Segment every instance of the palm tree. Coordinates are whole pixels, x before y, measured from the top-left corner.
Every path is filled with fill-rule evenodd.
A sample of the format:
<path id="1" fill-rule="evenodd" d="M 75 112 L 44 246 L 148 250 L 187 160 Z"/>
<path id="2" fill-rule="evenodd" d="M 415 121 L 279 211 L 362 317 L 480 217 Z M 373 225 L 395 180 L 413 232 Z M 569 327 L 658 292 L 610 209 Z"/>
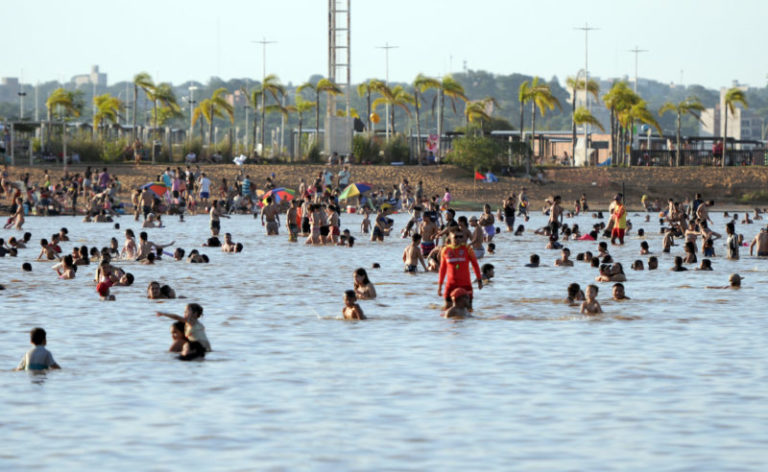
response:
<path id="1" fill-rule="evenodd" d="M 373 129 L 370 118 L 372 110 L 371 105 L 372 104 L 371 97 L 372 93 L 374 93 L 377 86 L 380 81 L 375 79 L 371 79 L 366 82 L 361 83 L 357 86 L 357 90 L 358 96 L 362 97 L 365 96 L 366 98 L 367 111 L 366 118 L 367 130 L 370 131 Z"/>
<path id="2" fill-rule="evenodd" d="M 258 88 L 253 89 L 250 96 L 248 98 L 249 102 L 249 106 L 254 110 L 254 115 L 252 131 L 252 142 L 255 150 L 257 142 L 257 136 L 258 122 L 257 117 L 259 108 L 259 104 L 261 100 L 261 91 L 260 87 L 256 87 Z"/>
<path id="3" fill-rule="evenodd" d="M 675 163 L 678 167 L 682 165 L 681 150 L 681 127 L 682 115 L 689 114 L 700 121 L 700 113 L 705 110 L 705 108 L 698 98 L 694 96 L 686 98 L 686 99 L 676 104 L 667 101 L 659 110 L 659 115 L 662 116 L 668 111 L 676 113 L 676 158 Z"/>
<path id="4" fill-rule="evenodd" d="M 574 111 L 573 118 L 576 125 L 587 125 L 594 126 L 604 132 L 606 130 L 597 118 L 585 107 L 579 107 Z"/>
<path id="5" fill-rule="evenodd" d="M 435 98 L 438 102 L 438 157 L 441 152 L 441 145 L 444 123 L 444 111 L 445 97 L 448 97 L 451 101 L 451 103 L 454 114 L 457 114 L 456 100 L 459 99 L 465 102 L 468 101 L 463 86 L 450 75 L 445 75 L 441 81 L 437 96 Z"/>
<path id="6" fill-rule="evenodd" d="M 519 86 L 518 93 L 518 98 L 520 105 L 520 142 L 524 144 L 524 115 L 525 105 L 533 99 L 531 84 L 526 80 Z M 530 175 L 530 162 L 527 150 L 526 153 L 526 173 Z"/>
<path id="7" fill-rule="evenodd" d="M 420 110 L 419 95 L 430 89 L 439 89 L 441 84 L 439 80 L 419 74 L 414 80 L 413 84 L 414 92 L 413 94 L 414 98 L 414 107 L 416 114 L 417 136 L 417 155 L 421 157 L 421 139 L 420 116 Z"/>
<path id="8" fill-rule="evenodd" d="M 585 82 L 583 78 L 579 79 L 579 78 L 568 77 L 566 80 L 566 85 L 572 92 L 572 149 L 571 158 L 575 160 L 576 136 L 576 131 L 577 125 L 575 116 L 576 108 L 576 96 L 578 91 L 585 89 Z M 589 79 L 586 83 L 586 91 L 594 97 L 596 101 L 599 101 L 599 83 L 593 79 Z M 583 124 L 589 124 L 587 121 Z"/>
<path id="9" fill-rule="evenodd" d="M 101 128 L 106 122 L 116 123 L 118 122 L 123 105 L 121 101 L 117 98 L 108 93 L 93 97 L 93 102 L 96 107 L 96 112 L 93 116 L 93 129 Z"/>
<path id="10" fill-rule="evenodd" d="M 382 96 L 373 101 L 372 106 L 374 110 L 381 104 L 387 104 L 390 108 L 390 122 L 393 135 L 396 131 L 395 122 L 395 109 L 398 107 L 404 110 L 409 117 L 412 115 L 407 105 L 414 103 L 414 97 L 409 93 L 400 85 L 391 88 L 380 82 L 375 91 Z"/>
<path id="11" fill-rule="evenodd" d="M 134 76 L 133 82 L 134 86 L 133 103 L 133 117 L 132 140 L 136 140 L 137 122 L 136 118 L 138 113 L 137 103 L 138 99 L 138 91 L 140 87 L 147 95 L 154 87 L 154 84 L 149 74 L 145 72 L 142 72 Z"/>
<path id="12" fill-rule="evenodd" d="M 158 131 L 158 101 L 164 109 L 169 109 L 171 114 L 180 113 L 180 108 L 170 83 L 164 82 L 153 87 L 149 90 L 144 92 L 147 94 L 147 98 L 153 102 L 153 115 L 154 129 L 153 133 L 156 139 Z M 152 162 L 154 165 L 156 157 L 154 143 L 152 149 Z"/>
<path id="13" fill-rule="evenodd" d="M 741 89 L 737 87 L 733 87 L 726 92 L 724 99 L 723 115 L 724 117 L 723 140 L 723 146 L 722 167 L 725 167 L 726 163 L 727 147 L 727 136 L 728 112 L 735 115 L 735 104 L 740 103 L 747 109 L 748 105 L 745 92 Z"/>
<path id="14" fill-rule="evenodd" d="M 287 120 L 291 113 L 295 113 L 297 110 L 294 105 L 283 105 L 279 103 L 275 104 L 269 105 L 266 108 L 266 113 L 280 113 L 285 120 Z M 282 151 L 282 143 L 283 142 L 279 143 L 280 151 L 277 155 L 280 155 Z M 281 142 L 282 140 L 282 134 L 281 136 Z"/>
<path id="15" fill-rule="evenodd" d="M 326 78 L 321 78 L 315 85 L 310 82 L 306 82 L 298 87 L 297 92 L 300 93 L 305 89 L 309 89 L 315 91 L 315 103 L 316 107 L 315 111 L 316 115 L 316 120 L 315 137 L 319 140 L 320 105 L 320 99 L 321 93 L 324 93 L 332 95 L 340 95 L 344 93 L 334 82 Z"/>
<path id="16" fill-rule="evenodd" d="M 469 129 L 469 124 L 478 121 L 480 122 L 480 133 L 483 134 L 483 122 L 490 122 L 492 119 L 491 114 L 489 114 L 488 109 L 492 106 L 499 107 L 498 102 L 492 97 L 485 97 L 485 99 L 467 102 L 465 109 L 465 115 L 468 131 Z"/>
<path id="17" fill-rule="evenodd" d="M 603 96 L 603 100 L 606 106 L 611 112 L 611 148 L 614 155 L 612 160 L 614 165 L 624 161 L 624 148 L 623 141 L 625 137 L 625 131 L 621 125 L 619 117 L 627 113 L 632 106 L 640 100 L 639 96 L 631 89 L 625 81 L 622 81 L 614 83 L 609 91 Z"/>
<path id="18" fill-rule="evenodd" d="M 303 120 L 303 115 L 307 112 L 316 107 L 315 102 L 305 100 L 301 96 L 297 94 L 295 100 L 296 104 L 295 105 L 296 112 L 298 116 L 298 159 L 301 159 L 303 156 L 302 148 Z"/>
<path id="19" fill-rule="evenodd" d="M 553 110 L 556 105 L 559 109 L 563 109 L 558 99 L 552 94 L 550 86 L 545 83 L 539 83 L 539 78 L 535 77 L 532 82 L 531 87 L 532 124 L 532 130 L 531 137 L 535 140 L 535 134 L 536 112 L 537 107 L 543 118 L 547 110 Z M 533 152 L 533 144 L 531 147 L 531 152 Z"/>
<path id="20" fill-rule="evenodd" d="M 263 153 L 264 145 L 265 127 L 266 98 L 267 94 L 271 95 L 275 101 L 279 104 L 281 99 L 277 96 L 281 96 L 285 94 L 285 88 L 280 82 L 278 76 L 271 74 L 266 76 L 260 88 L 261 108 L 261 123 L 260 142 Z"/>
<path id="21" fill-rule="evenodd" d="M 50 95 L 46 102 L 46 106 L 48 111 L 48 118 L 50 122 L 54 112 L 62 122 L 62 133 L 63 153 L 62 162 L 66 167 L 66 136 L 65 121 L 71 117 L 79 117 L 82 111 L 84 105 L 81 91 L 69 91 L 62 88 L 58 88 Z"/>
<path id="22" fill-rule="evenodd" d="M 209 126 L 208 139 L 208 143 L 209 151 L 213 141 L 213 122 L 216 117 L 224 117 L 225 113 L 233 124 L 234 120 L 234 107 L 227 102 L 225 98 L 227 90 L 222 87 L 213 92 L 210 98 L 202 100 L 193 112 L 192 123 L 193 127 L 198 120 L 202 115 L 204 117 Z"/>
<path id="23" fill-rule="evenodd" d="M 635 99 L 631 106 L 618 113 L 618 118 L 624 130 L 625 135 L 629 131 L 628 143 L 632 143 L 632 128 L 635 121 L 653 126 L 661 136 L 663 132 L 659 124 L 647 107 L 647 103 L 633 92 Z M 624 163 L 631 166 L 631 152 Z"/>

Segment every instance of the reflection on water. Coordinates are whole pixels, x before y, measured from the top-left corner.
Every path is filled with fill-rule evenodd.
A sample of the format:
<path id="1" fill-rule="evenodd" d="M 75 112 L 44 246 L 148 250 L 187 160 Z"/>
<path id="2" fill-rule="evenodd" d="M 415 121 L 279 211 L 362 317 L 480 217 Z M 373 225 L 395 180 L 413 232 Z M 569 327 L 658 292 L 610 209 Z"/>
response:
<path id="1" fill-rule="evenodd" d="M 672 256 L 661 254 L 657 223 L 644 224 L 652 250 L 660 259 L 660 271 L 627 272 L 627 302 L 610 301 L 610 284 L 600 284 L 599 298 L 606 316 L 586 318 L 564 303 L 568 283 L 591 284 L 597 271 L 579 262 L 572 269 L 552 266 L 560 252 L 544 250 L 545 241 L 529 232 L 516 238 L 505 233 L 496 238 L 497 254 L 484 259 L 496 266 L 494 283 L 475 294 L 475 319 L 453 322 L 440 319 L 435 274 L 403 274 L 401 255 L 406 242 L 394 236 L 378 245 L 359 238 L 355 248 L 313 247 L 289 243 L 286 236 L 267 238 L 252 217 L 236 217 L 221 223 L 246 249 L 239 256 L 199 247 L 207 235 L 208 219 L 201 216 L 150 231 L 150 239 L 198 249 L 212 257 L 209 265 L 193 265 L 165 261 L 153 267 L 128 262 L 120 263 L 137 277 L 135 287 L 113 289 L 117 302 L 100 302 L 90 281 L 96 265 L 81 268 L 75 281 L 57 280 L 50 263 L 35 262 L 32 273 L 21 273 L 21 263 L 38 255 L 34 244 L 15 259 L 0 258 L 1 305 L 0 364 L 10 371 L 28 348 L 28 329 L 39 324 L 48 330 L 49 348 L 64 369 L 39 376 L 3 371 L 0 392 L 0 422 L 5 440 L 0 456 L 0 470 L 87 470 L 97 463 L 105 470 L 164 470 L 194 467 L 201 470 L 304 469 L 338 470 L 365 469 L 458 470 L 532 468 L 563 470 L 665 469 L 762 470 L 768 438 L 768 390 L 766 386 L 766 261 L 746 257 L 739 262 L 713 259 L 714 272 L 671 273 Z M 155 310 L 182 313 L 186 302 L 200 302 L 206 310 L 202 319 L 215 350 L 202 363 L 180 363 L 167 353 L 170 321 L 154 317 Z M 63 217 L 28 219 L 34 242 L 66 225 L 74 239 L 62 246 L 66 253 L 76 245 L 106 244 L 113 235 L 122 241 L 122 231 Z M 360 302 L 370 322 L 340 322 L 343 290 L 351 288 L 355 268 L 367 267 L 380 298 Z M 186 300 L 152 301 L 144 297 L 149 280 L 167 282 Z M 639 239 L 629 238 L 627 245 L 610 251 L 627 268 L 639 255 Z M 742 291 L 705 289 L 726 284 L 729 272 L 746 276 Z M 595 249 L 595 242 L 567 242 L 573 254 Z M 342 224 L 357 233 L 361 217 L 344 214 Z M 542 257 L 541 268 L 523 268 L 533 251 Z M 750 238 L 759 228 L 742 225 L 738 230 Z M 584 229 L 595 221 L 586 215 L 576 220 Z M 536 215 L 526 227 L 543 226 L 544 218 Z M 122 217 L 123 228 L 137 227 Z M 722 229 L 722 219 L 717 214 L 715 228 Z M 406 221 L 398 214 L 397 229 Z"/>

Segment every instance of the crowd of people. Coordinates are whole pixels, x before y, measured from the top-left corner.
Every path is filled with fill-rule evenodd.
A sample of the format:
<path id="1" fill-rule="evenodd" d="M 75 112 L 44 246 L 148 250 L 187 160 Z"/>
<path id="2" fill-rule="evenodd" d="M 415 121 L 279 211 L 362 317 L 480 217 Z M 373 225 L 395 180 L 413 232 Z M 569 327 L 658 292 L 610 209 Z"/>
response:
<path id="1" fill-rule="evenodd" d="M 226 232 L 220 241 L 221 219 L 237 213 L 251 214 L 260 221 L 267 236 L 279 235 L 283 226 L 292 243 L 303 237 L 306 244 L 354 247 L 355 237 L 349 229 L 341 230 L 342 210 L 361 213 L 360 235 L 376 243 L 393 236 L 393 212 L 408 213 L 408 221 L 397 234 L 403 239 L 402 269 L 409 273 L 420 271 L 436 273 L 437 295 L 444 300 L 441 316 L 454 319 L 472 317 L 475 285 L 479 291 L 496 277 L 494 264 L 480 262 L 496 252 L 495 236 L 503 229 L 517 237 L 525 233 L 531 210 L 526 187 L 510 192 L 495 211 L 488 203 L 478 215 L 458 216 L 452 207 L 450 188 L 442 195 L 426 195 L 421 181 L 414 187 L 405 178 L 389 190 L 368 190 L 342 202 L 338 197 L 352 181 L 350 167 L 345 165 L 337 174 L 325 169 L 311 179 L 301 179 L 295 193 L 259 193 L 247 173 L 240 169 L 229 184 L 225 178 L 217 190 L 201 168 L 169 169 L 156 178 L 168 191 L 160 194 L 150 186 L 133 189 L 130 206 L 120 203 L 118 196 L 121 186 L 119 178 L 104 168 L 100 172 L 64 173 L 57 181 L 46 174 L 43 184 L 30 183 L 28 173 L 13 181 L 5 167 L 0 182 L 0 194 L 7 202 L 9 216 L 5 229 L 15 235 L 0 239 L 0 257 L 19 257 L 32 243 L 32 233 L 22 233 L 25 215 L 84 214 L 84 221 L 107 223 L 132 208 L 134 223 L 141 221 L 141 229 L 163 227 L 162 216 L 175 215 L 182 221 L 185 215 L 207 212 L 211 234 L 201 243 L 202 248 L 220 248 L 223 252 L 241 253 L 244 246 Z M 633 231 L 623 197 L 620 193 L 609 204 L 607 222 L 602 212 L 591 213 L 596 222 L 588 231 L 566 221 L 590 209 L 585 195 L 573 202 L 573 209 L 565 209 L 560 195 L 551 195 L 542 211 L 549 218 L 546 225 L 528 230 L 546 241 L 545 250 L 560 251 L 553 265 L 566 268 L 585 263 L 596 269 L 595 284 L 588 284 L 583 292 L 579 283 L 569 284 L 565 301 L 589 317 L 603 312 L 597 297 L 600 283 L 612 283 L 611 297 L 618 301 L 631 300 L 625 293 L 626 274 L 621 262 L 612 258 L 608 245 L 625 245 L 625 237 Z M 138 241 L 132 228 L 125 229 L 122 248 L 115 237 L 93 247 L 73 245 L 70 254 L 63 251 L 62 244 L 71 240 L 65 227 L 47 237 L 41 238 L 37 261 L 51 261 L 57 277 L 63 280 L 76 279 L 78 271 L 91 264 L 96 266 L 93 282 L 96 293 L 104 302 L 116 300 L 111 287 L 132 287 L 136 277 L 122 269 L 118 261 L 128 260 L 151 266 L 165 260 L 207 263 L 210 259 L 198 249 L 187 251 L 170 243 L 151 242 L 146 231 L 139 231 Z M 717 257 L 713 242 L 725 236 L 727 259 L 739 259 L 740 249 L 748 245 L 750 254 L 768 258 L 768 227 L 762 228 L 749 245 L 736 230 L 739 215 L 729 216 L 724 236 L 711 229 L 710 212 L 715 203 L 696 194 L 690 203 L 671 200 L 659 216 L 663 252 L 671 252 L 673 247 L 683 246 L 670 271 L 684 271 L 697 263 L 696 270 L 713 271 L 711 259 Z M 203 306 L 189 302 L 183 316 L 157 311 L 157 316 L 173 319 L 171 350 L 183 360 L 201 359 L 212 349 L 201 321 Z M 360 301 L 375 299 L 378 294 L 364 267 L 354 271 L 352 288 L 344 293 L 343 319 L 366 320 Z M 46 348 L 46 332 L 38 327 L 29 334 L 34 347 L 25 355 L 17 369 L 59 368 Z M 625 262 L 635 270 L 658 270 L 658 258 L 652 255 L 647 240 L 640 241 L 639 254 L 649 258 Z M 155 279 L 147 285 L 147 299 L 177 299 L 174 288 Z M 572 256 L 567 241 L 596 241 L 595 253 L 588 251 Z M 263 192 L 278 189 L 274 173 L 265 179 Z M 709 288 L 739 288 L 743 277 L 731 273 L 728 286 Z M 752 217 L 744 213 L 743 225 L 762 219 L 763 212 L 756 208 Z M 542 257 L 533 253 L 526 268 L 540 267 Z M 651 213 L 645 212 L 645 223 L 650 221 Z M 21 269 L 33 270 L 27 261 Z"/>

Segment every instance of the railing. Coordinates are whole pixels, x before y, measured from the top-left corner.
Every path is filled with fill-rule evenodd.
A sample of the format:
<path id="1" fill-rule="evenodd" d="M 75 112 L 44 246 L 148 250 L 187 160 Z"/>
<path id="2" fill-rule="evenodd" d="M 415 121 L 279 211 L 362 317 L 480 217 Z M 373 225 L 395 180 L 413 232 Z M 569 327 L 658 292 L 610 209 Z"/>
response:
<path id="1" fill-rule="evenodd" d="M 631 150 L 631 162 L 633 166 L 675 166 L 677 157 L 676 151 L 670 150 Z M 768 149 L 753 149 L 751 150 L 729 150 L 727 153 L 727 165 L 731 166 L 754 165 L 764 166 L 768 164 Z M 681 150 L 681 166 L 720 166 L 722 162 L 720 156 L 714 156 L 712 152 L 708 150 Z"/>

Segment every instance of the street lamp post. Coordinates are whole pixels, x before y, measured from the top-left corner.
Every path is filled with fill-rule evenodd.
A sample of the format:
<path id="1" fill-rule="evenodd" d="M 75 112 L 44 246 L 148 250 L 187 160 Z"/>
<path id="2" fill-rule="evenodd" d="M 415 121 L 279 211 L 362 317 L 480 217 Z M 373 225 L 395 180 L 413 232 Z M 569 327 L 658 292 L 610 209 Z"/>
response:
<path id="1" fill-rule="evenodd" d="M 190 96 L 188 100 L 190 108 L 190 121 L 189 136 L 188 141 L 191 146 L 193 134 L 193 109 L 196 102 L 194 99 L 194 92 L 199 88 L 195 85 L 188 87 L 189 93 L 190 91 Z"/>
<path id="2" fill-rule="evenodd" d="M 27 94 L 26 92 L 20 91 L 18 92 L 19 100 L 20 111 L 19 120 L 23 122 L 24 116 L 24 111 L 23 106 L 24 98 Z"/>
<path id="3" fill-rule="evenodd" d="M 584 31 L 585 35 L 585 70 L 584 68 L 585 82 L 584 86 L 586 106 L 587 110 L 591 112 L 588 89 L 588 82 L 589 78 L 588 71 L 588 35 L 590 31 L 596 30 L 599 28 L 591 27 L 586 22 L 584 27 L 578 27 L 573 29 Z M 588 145 L 589 125 L 585 123 L 584 128 L 585 154 L 585 162 L 588 162 Z"/>
<path id="4" fill-rule="evenodd" d="M 384 46 L 380 46 L 376 48 L 385 50 L 385 83 L 388 88 L 388 82 L 389 72 L 389 50 L 398 48 L 398 46 L 392 46 L 387 42 Z M 386 129 L 385 133 L 386 139 L 388 141 L 390 137 L 390 126 L 389 105 L 387 102 L 385 105 L 385 115 L 386 113 L 385 124 Z"/>
<path id="5" fill-rule="evenodd" d="M 266 77 L 266 45 L 276 43 L 276 41 L 268 41 L 263 37 L 261 41 L 252 41 L 253 43 L 262 44 L 262 81 L 261 85 L 262 89 L 261 98 L 261 107 L 262 119 L 261 126 L 260 139 L 261 153 L 263 153 L 264 145 L 265 121 L 264 117 L 265 117 L 264 109 L 265 105 L 265 101 L 264 84 Z"/>

